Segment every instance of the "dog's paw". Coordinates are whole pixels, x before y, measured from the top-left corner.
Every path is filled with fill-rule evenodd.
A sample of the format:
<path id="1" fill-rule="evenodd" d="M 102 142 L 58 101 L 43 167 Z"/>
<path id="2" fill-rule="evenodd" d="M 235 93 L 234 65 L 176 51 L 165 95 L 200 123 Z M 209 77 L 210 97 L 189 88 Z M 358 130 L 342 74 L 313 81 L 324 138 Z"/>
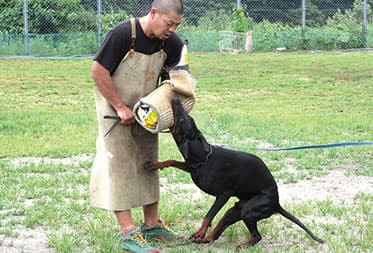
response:
<path id="1" fill-rule="evenodd" d="M 194 233 L 194 234 L 190 236 L 190 240 L 193 242 L 198 243 L 209 243 L 207 242 L 211 241 L 206 238 L 205 237 L 205 233 L 199 232 L 198 232 Z"/>
<path id="2" fill-rule="evenodd" d="M 236 247 L 236 250 L 234 251 L 238 252 L 244 249 L 248 248 L 252 246 L 249 242 L 244 243 L 240 244 Z"/>
<path id="3" fill-rule="evenodd" d="M 192 242 L 197 243 L 208 243 L 212 240 L 205 238 L 194 238 L 193 240 L 192 238 Z"/>
<path id="4" fill-rule="evenodd" d="M 157 166 L 157 162 L 155 161 L 148 161 L 150 162 L 146 162 L 144 165 L 144 168 L 149 171 L 154 171 L 160 168 Z"/>

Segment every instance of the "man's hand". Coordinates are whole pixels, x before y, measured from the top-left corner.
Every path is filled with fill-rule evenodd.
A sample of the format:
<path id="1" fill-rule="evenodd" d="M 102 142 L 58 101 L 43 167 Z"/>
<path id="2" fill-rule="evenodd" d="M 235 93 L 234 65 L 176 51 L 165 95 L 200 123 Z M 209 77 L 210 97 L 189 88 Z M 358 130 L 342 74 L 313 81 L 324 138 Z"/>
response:
<path id="1" fill-rule="evenodd" d="M 130 125 L 136 122 L 135 121 L 134 115 L 131 109 L 125 105 L 124 104 L 118 108 L 114 108 L 117 110 L 117 115 L 121 118 L 121 122 L 120 123 L 124 125 Z"/>

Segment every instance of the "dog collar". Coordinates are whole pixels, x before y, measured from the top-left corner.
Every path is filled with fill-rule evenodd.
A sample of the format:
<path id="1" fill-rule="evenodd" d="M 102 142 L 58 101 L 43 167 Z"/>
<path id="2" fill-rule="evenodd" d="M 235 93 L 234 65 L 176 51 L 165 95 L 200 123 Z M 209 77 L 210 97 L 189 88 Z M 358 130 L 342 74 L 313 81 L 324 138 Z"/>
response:
<path id="1" fill-rule="evenodd" d="M 206 156 L 206 159 L 204 161 L 197 163 L 188 165 L 188 167 L 190 167 L 194 169 L 195 169 L 201 166 L 207 162 L 211 156 L 212 154 L 212 146 L 213 145 L 209 144 L 209 151 Z"/>

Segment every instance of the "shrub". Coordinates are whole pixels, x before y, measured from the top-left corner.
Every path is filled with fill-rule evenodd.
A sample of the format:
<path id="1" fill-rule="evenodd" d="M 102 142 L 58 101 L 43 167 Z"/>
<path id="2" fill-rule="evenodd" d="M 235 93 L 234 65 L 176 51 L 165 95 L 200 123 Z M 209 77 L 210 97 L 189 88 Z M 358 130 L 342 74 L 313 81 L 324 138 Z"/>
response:
<path id="1" fill-rule="evenodd" d="M 102 29 L 104 32 L 108 32 L 111 29 L 117 24 L 122 21 L 130 18 L 131 17 L 124 12 L 111 12 L 106 14 L 102 16 Z"/>
<path id="2" fill-rule="evenodd" d="M 20 55 L 24 54 L 23 39 L 23 35 L 21 34 L 12 33 L 4 32 L 0 32 L 0 55 L 12 56 L 13 55 Z"/>
<path id="3" fill-rule="evenodd" d="M 332 27 L 335 31 L 327 36 L 333 36 L 334 42 L 334 46 L 337 48 L 353 48 L 364 47 L 364 40 L 362 30 L 362 26 L 363 16 L 362 12 L 363 8 L 363 1 L 359 0 L 354 2 L 353 6 L 350 10 L 346 10 L 343 14 L 339 9 L 333 17 L 327 20 L 327 26 Z M 371 9 L 368 3 L 367 10 L 368 8 L 368 17 L 373 17 Z"/>
<path id="4" fill-rule="evenodd" d="M 254 29 L 253 38 L 253 44 L 254 50 L 266 51 L 271 50 L 282 47 L 292 50 L 298 50 L 302 48 L 301 27 L 290 27 L 290 26 L 278 23 L 271 23 L 267 21 L 263 21 L 255 25 Z"/>
<path id="5" fill-rule="evenodd" d="M 29 41 L 29 53 L 32 55 L 39 56 L 43 56 L 56 55 L 57 51 L 54 45 L 53 37 L 50 35 L 45 35 L 41 36 L 32 36 Z"/>
<path id="6" fill-rule="evenodd" d="M 234 8 L 232 12 L 231 30 L 235 32 L 246 32 L 253 29 L 254 20 L 250 17 L 247 16 L 243 8 Z"/>
<path id="7" fill-rule="evenodd" d="M 218 31 L 230 29 L 231 17 L 225 10 L 217 10 L 215 11 L 211 11 L 199 19 L 198 28 L 199 31 Z"/>
<path id="8" fill-rule="evenodd" d="M 178 32 L 178 33 L 183 40 L 187 39 L 189 40 L 188 49 L 190 51 L 199 51 L 203 52 L 214 51 L 218 51 L 219 49 L 219 32 L 217 31 L 207 31 L 209 32 L 201 31 L 180 31 L 182 32 Z"/>

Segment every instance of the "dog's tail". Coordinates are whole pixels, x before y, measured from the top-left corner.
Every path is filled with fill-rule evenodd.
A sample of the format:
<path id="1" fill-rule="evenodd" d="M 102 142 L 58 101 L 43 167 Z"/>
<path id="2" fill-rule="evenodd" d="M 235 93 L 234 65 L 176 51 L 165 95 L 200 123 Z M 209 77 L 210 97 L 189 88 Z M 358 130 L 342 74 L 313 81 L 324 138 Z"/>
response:
<path id="1" fill-rule="evenodd" d="M 278 212 L 286 218 L 290 220 L 295 223 L 305 231 L 311 236 L 311 238 L 320 243 L 324 243 L 325 241 L 319 238 L 312 233 L 301 221 L 291 214 L 284 209 L 280 206 Z"/>

